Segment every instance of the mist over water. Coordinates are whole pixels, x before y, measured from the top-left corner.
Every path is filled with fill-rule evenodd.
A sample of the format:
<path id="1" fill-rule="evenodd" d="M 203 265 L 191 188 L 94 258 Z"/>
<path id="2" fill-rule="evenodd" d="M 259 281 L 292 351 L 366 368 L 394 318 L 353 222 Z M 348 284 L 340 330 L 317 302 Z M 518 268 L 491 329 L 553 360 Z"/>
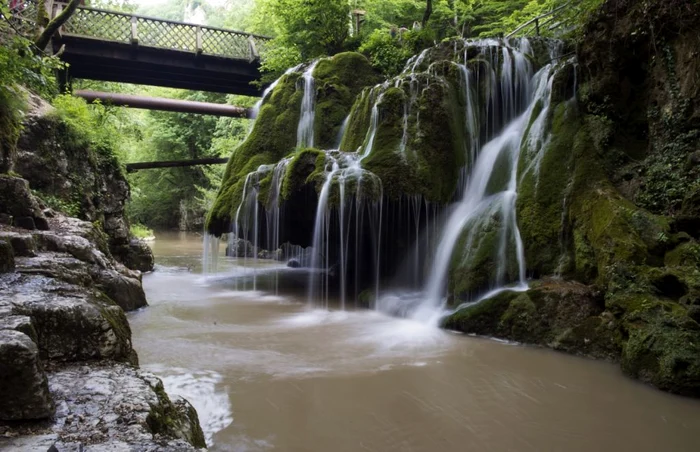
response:
<path id="1" fill-rule="evenodd" d="M 304 285 L 309 275 L 302 269 L 280 269 L 280 263 L 261 259 L 256 262 L 225 258 L 221 247 L 216 274 L 201 274 L 202 238 L 194 236 L 160 236 L 153 245 L 158 265 L 156 272 L 143 276 L 150 307 L 130 315 L 134 341 L 142 366 L 163 378 L 167 391 L 187 397 L 198 410 L 211 449 L 215 451 L 405 451 L 553 451 L 557 450 L 578 451 L 697 451 L 700 422 L 700 402 L 663 393 L 623 377 L 616 366 L 540 349 L 449 333 L 424 323 L 365 310 L 339 310 L 340 299 L 330 298 L 328 310 L 309 306 Z M 257 275 L 257 290 L 252 289 L 252 271 Z"/>

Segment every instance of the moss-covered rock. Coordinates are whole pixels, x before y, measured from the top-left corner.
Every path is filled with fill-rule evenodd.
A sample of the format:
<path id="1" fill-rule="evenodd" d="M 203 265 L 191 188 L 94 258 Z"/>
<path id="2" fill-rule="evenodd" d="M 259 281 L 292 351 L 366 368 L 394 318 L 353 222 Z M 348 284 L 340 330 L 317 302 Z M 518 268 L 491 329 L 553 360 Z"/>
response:
<path id="1" fill-rule="evenodd" d="M 443 326 L 467 333 L 488 336 L 493 336 L 530 344 L 540 345 L 576 354 L 607 359 L 616 359 L 620 352 L 620 340 L 618 330 L 618 324 L 610 314 L 604 313 L 604 305 L 602 293 L 595 289 L 578 283 L 553 280 L 547 280 L 534 283 L 528 292 L 502 292 L 490 298 L 460 310 L 445 319 Z"/>
<path id="2" fill-rule="evenodd" d="M 341 129 L 344 121 L 350 112 L 357 96 L 365 87 L 374 85 L 379 82 L 380 76 L 371 66 L 367 58 L 356 52 L 347 52 L 335 55 L 331 58 L 320 60 L 315 69 L 314 74 L 318 99 L 316 104 L 315 121 L 315 134 L 318 146 L 323 149 L 331 149 L 337 146 Z"/>
<path id="3" fill-rule="evenodd" d="M 262 104 L 254 127 L 245 142 L 235 150 L 228 164 L 216 201 L 207 218 L 207 229 L 216 236 L 228 232 L 232 219 L 232 214 L 240 203 L 246 176 L 263 165 L 275 164 L 294 150 L 297 140 L 297 131 L 304 85 L 299 82 L 302 72 L 290 72 L 283 77 Z M 337 142 L 339 132 L 352 107 L 354 100 L 364 87 L 376 83 L 378 77 L 364 56 L 354 53 L 343 53 L 328 59 L 320 59 L 314 71 L 316 94 L 315 134 L 318 142 L 324 147 L 332 147 Z"/>
<path id="4" fill-rule="evenodd" d="M 627 340 L 623 348 L 621 360 L 622 368 L 626 374 L 652 384 L 658 388 L 683 395 L 700 396 L 700 325 L 687 315 L 687 311 L 674 303 L 660 301 L 653 298 L 647 297 L 643 308 L 624 317 L 624 330 L 627 336 Z"/>

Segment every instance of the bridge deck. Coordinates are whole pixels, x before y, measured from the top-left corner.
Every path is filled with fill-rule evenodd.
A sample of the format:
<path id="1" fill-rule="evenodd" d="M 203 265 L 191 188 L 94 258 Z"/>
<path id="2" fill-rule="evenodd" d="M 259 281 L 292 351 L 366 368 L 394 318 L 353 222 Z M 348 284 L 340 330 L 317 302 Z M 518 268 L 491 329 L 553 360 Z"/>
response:
<path id="1" fill-rule="evenodd" d="M 270 38 L 236 31 L 159 19 L 132 14 L 80 6 L 53 38 L 53 51 L 57 52 L 63 47 L 62 59 L 69 64 L 68 77 L 107 81 L 151 85 L 187 89 L 256 96 L 261 95 L 261 89 L 250 84 L 260 78 L 259 65 L 259 54 Z M 34 0 L 22 3 L 24 10 L 15 12 L 19 22 L 24 26 L 33 19 L 36 9 Z M 52 17 L 56 17 L 66 4 L 56 1 L 48 0 L 47 9 Z"/>

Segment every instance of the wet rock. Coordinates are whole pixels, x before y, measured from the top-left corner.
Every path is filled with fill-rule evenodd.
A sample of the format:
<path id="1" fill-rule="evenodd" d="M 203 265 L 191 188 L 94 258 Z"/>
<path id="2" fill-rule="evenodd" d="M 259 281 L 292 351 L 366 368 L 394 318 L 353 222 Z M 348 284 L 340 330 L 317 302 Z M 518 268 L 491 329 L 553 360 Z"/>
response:
<path id="1" fill-rule="evenodd" d="M 14 221 L 14 225 L 19 228 L 30 230 L 34 230 L 38 228 L 37 227 L 32 217 L 17 217 Z"/>
<path id="2" fill-rule="evenodd" d="M 40 226 L 48 226 L 42 213 L 38 203 L 31 193 L 28 182 L 21 178 L 5 175 L 0 175 L 0 213 L 14 217 L 14 224 L 15 226 L 24 228 L 33 224 L 34 226 L 25 229 L 35 229 L 37 225 L 34 220 L 40 220 Z M 32 218 L 31 222 L 25 218 Z"/>
<path id="3" fill-rule="evenodd" d="M 13 221 L 13 217 L 11 215 L 4 213 L 0 213 L 0 224 L 9 225 L 11 225 Z"/>
<path id="4" fill-rule="evenodd" d="M 132 311 L 148 305 L 140 280 L 136 278 L 125 276 L 113 270 L 103 270 L 95 279 L 98 288 L 119 305 L 125 311 Z"/>
<path id="5" fill-rule="evenodd" d="M 148 272 L 153 271 L 154 265 L 154 257 L 151 249 L 143 240 L 137 239 L 133 239 L 128 243 L 130 244 L 112 248 L 112 252 L 115 257 L 129 269 L 136 270 L 143 272 Z"/>
<path id="6" fill-rule="evenodd" d="M 300 268 L 301 266 L 300 262 L 296 259 L 290 259 L 287 263 L 287 267 L 292 268 Z"/>
<path id="7" fill-rule="evenodd" d="M 112 364 L 85 366 L 69 366 L 49 375 L 49 383 L 58 407 L 55 423 L 52 428 L 62 439 L 55 447 L 60 451 L 89 444 L 91 450 L 189 451 L 205 446 L 204 439 L 196 414 L 189 403 L 180 400 L 172 402 L 165 393 L 161 381 L 152 374 L 124 365 Z"/>
<path id="8" fill-rule="evenodd" d="M 20 234 L 12 232 L 0 232 L 0 239 L 11 243 L 15 257 L 34 257 L 37 255 L 35 242 L 33 236 L 29 234 Z"/>
<path id="9" fill-rule="evenodd" d="M 255 256 L 253 244 L 249 241 L 241 239 L 235 239 L 231 242 L 230 242 L 226 249 L 226 255 L 230 257 L 253 257 Z"/>
<path id="10" fill-rule="evenodd" d="M 270 259 L 271 257 L 271 253 L 267 250 L 261 250 L 258 254 L 258 258 L 261 259 Z"/>
<path id="11" fill-rule="evenodd" d="M 92 291 L 79 286 L 63 283 L 49 277 L 24 274 L 11 281 L 0 279 L 0 302 L 9 303 L 12 314 L 30 317 L 36 331 L 37 343 L 42 358 L 57 361 L 73 361 L 97 359 L 109 359 L 117 361 L 136 362 L 136 356 L 131 343 L 131 332 L 123 310 L 107 297 L 96 291 Z"/>
<path id="12" fill-rule="evenodd" d="M 18 331 L 10 330 L 0 330 L 0 401 L 0 420 L 29 420 L 47 418 L 53 414 L 53 405 L 47 382 L 46 376 L 39 360 L 39 354 L 37 346 L 27 335 Z"/>
<path id="13" fill-rule="evenodd" d="M 35 329 L 30 317 L 18 315 L 12 315 L 4 316 L 0 313 L 0 330 L 12 330 L 21 332 L 27 335 L 33 342 L 38 343 L 38 337 Z"/>
<path id="14" fill-rule="evenodd" d="M 618 324 L 605 317 L 603 295 L 591 287 L 579 283 L 554 280 L 534 282 L 528 292 L 504 292 L 473 305 L 462 309 L 445 319 L 443 327 L 467 333 L 502 338 L 525 343 L 541 345 L 575 354 L 607 359 L 618 359 L 620 351 L 620 345 L 616 338 Z"/>
<path id="15" fill-rule="evenodd" d="M 0 273 L 5 273 L 9 272 L 14 271 L 15 267 L 14 254 L 11 244 L 4 240 L 0 240 Z"/>

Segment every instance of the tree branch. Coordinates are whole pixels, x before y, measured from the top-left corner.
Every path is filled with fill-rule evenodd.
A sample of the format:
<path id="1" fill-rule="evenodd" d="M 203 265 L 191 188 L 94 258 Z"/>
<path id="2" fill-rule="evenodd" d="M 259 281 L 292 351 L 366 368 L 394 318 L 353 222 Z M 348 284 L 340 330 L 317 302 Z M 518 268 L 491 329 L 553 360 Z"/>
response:
<path id="1" fill-rule="evenodd" d="M 70 2 L 62 12 L 47 24 L 47 26 L 36 40 L 35 45 L 40 51 L 44 51 L 53 36 L 58 30 L 74 13 L 82 0 L 71 0 Z"/>
<path id="2" fill-rule="evenodd" d="M 422 23 L 422 27 L 424 30 L 432 14 L 433 10 L 432 0 L 427 0 L 427 4 L 425 12 L 423 18 Z"/>

